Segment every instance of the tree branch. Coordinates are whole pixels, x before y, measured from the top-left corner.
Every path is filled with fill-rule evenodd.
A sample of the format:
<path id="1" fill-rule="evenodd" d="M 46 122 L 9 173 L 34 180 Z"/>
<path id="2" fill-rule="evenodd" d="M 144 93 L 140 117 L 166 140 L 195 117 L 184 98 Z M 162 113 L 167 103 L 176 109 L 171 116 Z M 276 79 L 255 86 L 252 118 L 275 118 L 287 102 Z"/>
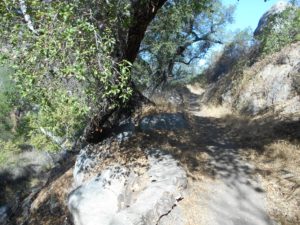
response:
<path id="1" fill-rule="evenodd" d="M 129 28 L 127 41 L 127 45 L 125 51 L 125 60 L 129 61 L 129 62 L 133 63 L 139 51 L 140 44 L 144 37 L 147 28 L 149 24 L 153 19 L 155 16 L 157 12 L 163 5 L 167 0 L 150 0 L 144 1 L 136 0 L 132 0 L 132 10 L 133 8 L 132 17 L 132 22 Z"/>
<path id="2" fill-rule="evenodd" d="M 26 21 L 27 26 L 34 34 L 38 35 L 38 33 L 35 29 L 33 23 L 29 14 L 27 14 L 27 7 L 25 1 L 26 0 L 19 0 L 20 8 L 22 13 L 24 17 L 25 23 Z"/>
<path id="3" fill-rule="evenodd" d="M 191 62 L 196 59 L 200 59 L 203 58 L 199 56 L 195 56 L 193 57 L 187 62 L 186 62 L 183 60 L 179 60 L 176 62 L 181 63 L 182 63 L 186 65 L 190 65 Z"/>

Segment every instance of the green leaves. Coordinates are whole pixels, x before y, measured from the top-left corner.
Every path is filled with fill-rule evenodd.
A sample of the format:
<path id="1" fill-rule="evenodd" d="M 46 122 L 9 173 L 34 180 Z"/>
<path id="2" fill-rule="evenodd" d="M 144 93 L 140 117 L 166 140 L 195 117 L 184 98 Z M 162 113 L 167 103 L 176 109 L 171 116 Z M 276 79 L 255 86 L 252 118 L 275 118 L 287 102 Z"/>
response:
<path id="1" fill-rule="evenodd" d="M 189 79 L 199 71 L 197 62 L 200 58 L 204 58 L 209 49 L 215 44 L 225 41 L 224 29 L 226 25 L 232 21 L 232 15 L 235 9 L 234 6 L 225 7 L 220 0 L 205 1 L 193 0 L 175 0 L 173 1 L 168 1 L 158 12 L 156 17 L 149 26 L 142 44 L 139 58 L 134 64 L 133 70 L 135 83 L 137 83 L 144 87 L 156 88 L 160 87 L 168 81 L 167 77 L 172 77 L 176 80 L 184 81 Z"/>
<path id="2" fill-rule="evenodd" d="M 13 129 L 13 122 L 10 116 L 11 111 L 13 110 L 14 104 L 14 99 L 11 97 L 17 94 L 14 91 L 14 86 L 9 77 L 12 71 L 10 71 L 6 68 L 0 66 L 0 140 L 7 140 L 13 136 L 12 127 Z"/>
<path id="3" fill-rule="evenodd" d="M 296 7 L 289 7 L 281 13 L 273 15 L 269 20 L 267 26 L 265 27 L 263 32 L 258 38 L 261 42 L 261 51 L 262 55 L 266 55 L 278 51 L 288 44 L 294 41 L 297 41 L 297 38 L 300 33 L 300 9 Z"/>
<path id="4" fill-rule="evenodd" d="M 16 144 L 9 140 L 10 141 L 4 141 L 0 139 L 0 168 L 3 164 L 4 165 L 10 160 L 11 156 L 20 152 L 20 150 L 18 146 Z"/>
<path id="5" fill-rule="evenodd" d="M 118 107 L 127 102 L 133 92 L 130 88 L 131 64 L 125 61 L 115 62 L 112 56 L 116 48 L 115 33 L 120 27 L 118 23 L 128 26 L 130 22 L 130 6 L 128 1 L 55 1 L 47 2 L 35 0 L 26 0 L 27 10 L 39 35 L 34 35 L 24 22 L 22 15 L 16 14 L 14 9 L 18 9 L 18 1 L 11 1 L 5 0 L 0 2 L 0 25 L 1 35 L 0 40 L 4 47 L 0 51 L 0 64 L 10 65 L 15 71 L 13 78 L 20 93 L 20 101 L 29 103 L 29 110 L 25 118 L 26 122 L 28 141 L 39 149 L 54 150 L 60 148 L 50 136 L 63 138 L 66 142 L 71 143 L 84 127 L 87 117 L 92 114 L 91 109 L 97 109 L 99 102 L 104 98 L 110 99 L 113 107 Z M 103 27 L 99 22 L 103 22 Z"/>
<path id="6" fill-rule="evenodd" d="M 110 73 L 108 69 L 107 72 L 109 73 L 103 74 L 101 75 L 103 84 L 104 82 L 105 92 L 103 93 L 103 97 L 106 98 L 112 99 L 116 99 L 116 103 L 115 101 L 116 106 L 120 106 L 117 104 L 123 103 L 123 104 L 127 102 L 131 96 L 132 94 L 132 89 L 130 88 L 131 74 L 131 63 L 127 61 L 121 61 L 123 62 L 117 64 L 117 66 L 118 70 L 114 70 L 113 69 L 114 73 Z M 112 75 L 117 75 L 115 76 Z"/>

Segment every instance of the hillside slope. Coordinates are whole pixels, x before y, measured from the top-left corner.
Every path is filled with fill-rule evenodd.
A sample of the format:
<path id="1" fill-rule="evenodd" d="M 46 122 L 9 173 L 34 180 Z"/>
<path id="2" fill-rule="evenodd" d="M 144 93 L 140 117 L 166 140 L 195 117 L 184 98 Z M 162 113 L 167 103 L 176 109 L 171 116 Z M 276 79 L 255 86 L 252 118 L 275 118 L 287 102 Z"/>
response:
<path id="1" fill-rule="evenodd" d="M 220 78 L 217 82 L 210 85 L 203 96 L 202 102 L 205 103 L 217 104 L 232 108 L 233 110 L 250 115 L 256 115 L 266 113 L 270 113 L 278 115 L 298 115 L 300 111 L 300 42 L 296 42 L 282 49 L 281 51 L 268 56 L 260 60 L 251 66 L 240 72 L 233 71 Z"/>

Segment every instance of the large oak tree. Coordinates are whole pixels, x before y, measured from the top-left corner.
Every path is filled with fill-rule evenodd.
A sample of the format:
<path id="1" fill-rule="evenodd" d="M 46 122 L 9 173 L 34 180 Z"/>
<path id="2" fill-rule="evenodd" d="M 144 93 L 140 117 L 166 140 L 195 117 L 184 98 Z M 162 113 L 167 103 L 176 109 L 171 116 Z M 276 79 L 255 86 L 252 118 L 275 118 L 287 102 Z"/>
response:
<path id="1" fill-rule="evenodd" d="M 46 135 L 51 133 L 55 136 L 64 136 L 67 132 L 69 137 L 75 134 L 81 122 L 87 121 L 84 136 L 87 141 L 97 141 L 119 120 L 122 115 L 139 102 L 144 99 L 136 90 L 130 76 L 131 65 L 135 60 L 149 23 L 153 20 L 157 12 L 167 0 L 77 0 L 73 1 L 35 0 L 3 0 L 0 4 L 1 22 L 1 40 L 0 63 L 9 65 L 15 69 L 14 79 L 21 92 L 22 102 L 26 102 L 39 108 L 39 112 L 34 114 L 34 127 Z"/>

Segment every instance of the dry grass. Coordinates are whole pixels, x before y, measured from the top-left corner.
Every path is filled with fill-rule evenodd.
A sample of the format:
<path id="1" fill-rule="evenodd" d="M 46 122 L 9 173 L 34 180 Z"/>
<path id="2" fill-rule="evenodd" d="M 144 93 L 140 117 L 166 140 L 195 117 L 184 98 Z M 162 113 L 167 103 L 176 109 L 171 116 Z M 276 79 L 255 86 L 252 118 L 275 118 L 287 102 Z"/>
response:
<path id="1" fill-rule="evenodd" d="M 136 110 L 133 116 L 133 122 L 134 120 L 137 126 L 141 118 L 151 115 L 163 113 L 175 113 L 183 111 L 182 107 L 177 105 L 172 104 L 165 99 L 164 97 L 160 96 L 156 96 L 156 97 L 152 99 L 153 104 L 146 104 Z"/>
<path id="2" fill-rule="evenodd" d="M 299 173 L 300 175 L 300 148 L 297 144 L 299 140 L 299 125 L 296 120 L 292 120 L 289 118 L 276 118 L 269 116 L 252 118 L 233 114 L 230 110 L 224 107 L 206 106 L 199 112 L 187 117 L 189 122 L 190 128 L 185 130 L 164 132 L 166 131 L 161 131 L 145 134 L 138 134 L 134 139 L 130 141 L 130 146 L 135 144 L 144 148 L 156 146 L 169 152 L 177 159 L 179 160 L 188 173 L 190 181 L 190 187 L 188 193 L 179 205 L 184 211 L 187 225 L 206 224 L 210 224 L 210 221 L 206 221 L 210 216 L 200 217 L 205 213 L 206 206 L 203 197 L 208 190 L 205 188 L 205 184 L 209 183 L 214 177 L 213 171 L 208 167 L 210 157 L 206 150 L 211 141 L 222 139 L 235 144 L 240 151 L 244 159 L 257 167 L 257 176 L 260 177 L 261 184 L 265 192 L 269 214 L 278 222 L 283 225 L 300 224 L 299 212 L 300 200 Z"/>
<path id="3" fill-rule="evenodd" d="M 262 187 L 266 192 L 266 196 L 269 213 L 276 221 L 283 225 L 300 224 L 300 215 L 299 211 L 300 201 L 300 146 L 291 143 L 287 141 L 276 141 L 264 147 L 265 151 L 261 155 L 255 151 L 249 150 L 246 158 L 256 165 L 261 181 Z"/>
<path id="4" fill-rule="evenodd" d="M 71 168 L 65 173 L 57 179 L 49 186 L 41 190 L 36 198 L 31 205 L 31 211 L 32 213 L 38 210 L 50 197 L 54 195 L 57 196 L 57 200 L 59 201 L 60 205 L 64 205 L 66 197 L 68 193 L 68 192 L 72 186 L 72 181 L 73 177 L 72 174 L 73 168 Z"/>
<path id="5" fill-rule="evenodd" d="M 191 225 L 210 224 L 209 217 L 209 212 L 208 208 L 206 204 L 207 200 L 206 197 L 210 195 L 211 190 L 208 189 L 209 183 L 214 182 L 207 177 L 199 177 L 199 181 L 196 182 L 190 179 L 189 181 L 189 185 L 188 190 L 184 198 L 180 203 L 180 206 L 179 206 L 182 211 L 184 215 L 185 221 L 185 225 Z"/>
<path id="6" fill-rule="evenodd" d="M 247 88 L 253 79 L 254 79 L 256 83 L 261 82 L 259 77 L 257 76 L 261 71 L 265 69 L 267 65 L 277 64 L 281 64 L 282 59 L 286 58 L 287 53 L 299 48 L 300 42 L 291 44 L 285 47 L 279 52 L 274 53 L 266 56 L 262 59 L 258 59 L 254 64 L 250 66 L 242 65 L 232 69 L 230 72 L 221 77 L 216 83 L 212 84 L 205 95 L 205 99 L 207 103 L 212 102 L 219 104 L 221 104 L 222 95 L 229 92 L 230 89 L 230 94 L 234 100 L 239 99 L 240 93 L 244 92 Z M 232 107 L 236 107 L 235 102 L 232 102 Z"/>
<path id="7" fill-rule="evenodd" d="M 178 107 L 175 106 L 169 103 L 170 104 L 166 104 L 162 101 L 163 102 L 156 102 L 155 105 L 147 105 L 143 106 L 141 110 L 139 112 L 135 113 L 140 116 L 146 116 L 159 113 L 173 113 L 178 112 Z"/>
<path id="8" fill-rule="evenodd" d="M 68 224 L 68 221 L 70 221 L 70 218 L 66 204 L 66 200 L 69 192 L 72 186 L 73 178 L 73 168 L 71 168 L 56 179 L 47 186 L 40 191 L 31 205 L 30 211 L 31 214 L 29 220 L 29 224 L 42 224 L 46 225 L 63 224 Z"/>
<path id="9" fill-rule="evenodd" d="M 225 118 L 227 127 L 229 128 L 227 133 L 241 148 L 240 152 L 245 161 L 248 161 L 257 168 L 256 171 L 261 182 L 262 188 L 265 192 L 268 212 L 273 219 L 282 225 L 300 224 L 300 168 L 299 121 L 289 119 L 269 117 L 270 116 L 252 118 L 244 117 L 227 116 Z"/>
<path id="10" fill-rule="evenodd" d="M 186 195 L 179 205 L 183 210 L 187 225 L 210 224 L 209 218 L 204 196 L 213 195 L 208 187 L 211 182 L 216 182 L 213 170 L 208 164 L 211 159 L 208 147 L 217 140 L 226 138 L 228 142 L 236 144 L 243 149 L 244 157 L 256 165 L 258 174 L 261 178 L 261 182 L 266 194 L 270 214 L 283 225 L 300 224 L 298 213 L 300 202 L 299 173 L 300 157 L 299 146 L 287 141 L 282 128 L 290 130 L 289 123 L 280 123 L 276 129 L 281 131 L 277 136 L 273 134 L 276 121 L 266 118 L 256 119 L 246 118 L 235 115 L 227 107 L 205 106 L 197 113 L 187 115 L 189 128 L 181 130 L 169 131 L 150 131 L 145 133 L 137 132 L 129 141 L 122 144 L 112 143 L 93 150 L 98 151 L 109 150 L 114 157 L 105 161 L 91 173 L 96 173 L 113 161 L 122 165 L 129 165 L 138 169 L 137 173 L 143 173 L 147 165 L 146 155 L 142 152 L 148 148 L 159 148 L 173 155 L 186 170 L 189 178 L 189 187 Z M 179 112 L 178 107 L 171 104 L 166 104 L 166 100 L 162 97 L 157 97 L 155 101 L 156 105 L 144 105 L 136 115 L 136 120 L 147 115 L 165 112 Z M 60 184 L 63 179 L 59 179 L 53 184 L 52 191 L 44 190 L 38 198 L 42 204 L 61 190 Z M 64 217 L 54 217 L 48 213 L 43 224 L 59 224 L 50 218 L 58 218 L 62 222 Z M 36 217 L 39 221 L 44 216 L 42 212 Z M 65 191 L 70 187 L 70 183 L 65 182 Z M 65 201 L 66 196 L 59 197 L 60 201 Z M 285 171 L 293 175 L 287 178 Z M 255 146 L 259 147 L 262 151 L 258 151 Z M 282 137 L 282 141 L 277 137 Z"/>
<path id="11" fill-rule="evenodd" d="M 221 116 L 219 121 L 223 121 L 226 135 L 230 139 L 240 148 L 240 153 L 243 159 L 249 162 L 256 167 L 257 175 L 260 179 L 262 187 L 265 191 L 268 212 L 272 218 L 282 225 L 291 225 L 300 224 L 300 150 L 299 127 L 299 120 L 288 118 L 282 118 L 270 116 L 251 118 L 244 116 L 232 115 L 224 113 L 222 116 L 223 108 L 212 108 L 206 111 L 206 116 Z"/>
<path id="12" fill-rule="evenodd" d="M 195 116 L 206 117 L 220 118 L 224 117 L 228 115 L 232 115 L 233 113 L 230 108 L 228 108 L 224 106 L 218 105 L 220 106 L 210 105 L 206 105 L 201 107 L 200 111 L 196 112 L 192 112 Z"/>

